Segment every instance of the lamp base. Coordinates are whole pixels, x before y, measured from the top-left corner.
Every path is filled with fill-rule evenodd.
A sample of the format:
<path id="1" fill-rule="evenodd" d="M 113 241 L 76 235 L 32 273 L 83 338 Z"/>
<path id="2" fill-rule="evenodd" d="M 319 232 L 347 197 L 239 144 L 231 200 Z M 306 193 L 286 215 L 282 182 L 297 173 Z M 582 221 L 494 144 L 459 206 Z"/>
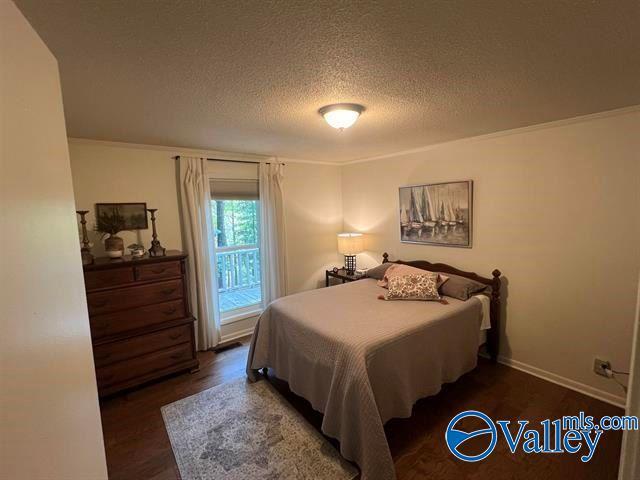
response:
<path id="1" fill-rule="evenodd" d="M 345 270 L 346 270 L 348 274 L 352 275 L 355 273 L 356 269 L 356 256 L 354 255 L 346 255 L 344 256 L 345 260 Z"/>

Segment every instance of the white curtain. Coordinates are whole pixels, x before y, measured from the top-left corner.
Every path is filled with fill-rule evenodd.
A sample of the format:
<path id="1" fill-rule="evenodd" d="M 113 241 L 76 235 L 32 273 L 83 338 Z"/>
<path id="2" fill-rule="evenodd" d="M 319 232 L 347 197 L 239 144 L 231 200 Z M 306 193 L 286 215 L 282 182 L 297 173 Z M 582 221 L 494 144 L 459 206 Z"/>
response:
<path id="1" fill-rule="evenodd" d="M 259 167 L 259 178 L 260 220 L 261 225 L 260 244 L 262 287 L 262 295 L 264 307 L 276 299 L 286 294 L 287 289 L 286 280 L 287 276 L 283 192 L 284 165 L 274 160 L 269 163 L 261 163 Z"/>
<path id="2" fill-rule="evenodd" d="M 206 172 L 207 159 L 190 157 L 179 157 L 179 170 L 184 249 L 188 255 L 188 272 L 191 295 L 191 308 L 197 320 L 197 335 L 196 342 L 198 350 L 206 350 L 216 346 L 220 340 L 220 320 L 217 305 L 217 297 L 214 293 L 215 281 L 214 282 L 215 267 L 210 260 L 214 258 L 213 246 L 211 241 L 210 188 Z"/>

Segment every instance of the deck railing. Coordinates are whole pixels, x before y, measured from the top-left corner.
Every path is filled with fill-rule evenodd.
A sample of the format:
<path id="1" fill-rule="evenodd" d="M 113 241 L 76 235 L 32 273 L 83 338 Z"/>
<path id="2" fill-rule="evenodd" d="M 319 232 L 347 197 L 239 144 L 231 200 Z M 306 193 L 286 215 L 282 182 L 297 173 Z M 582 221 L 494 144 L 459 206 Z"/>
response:
<path id="1" fill-rule="evenodd" d="M 251 245 L 240 246 L 222 247 L 216 249 L 218 281 L 219 292 L 232 291 L 237 289 L 254 287 L 260 285 L 261 279 L 260 268 L 259 251 L 258 247 Z"/>

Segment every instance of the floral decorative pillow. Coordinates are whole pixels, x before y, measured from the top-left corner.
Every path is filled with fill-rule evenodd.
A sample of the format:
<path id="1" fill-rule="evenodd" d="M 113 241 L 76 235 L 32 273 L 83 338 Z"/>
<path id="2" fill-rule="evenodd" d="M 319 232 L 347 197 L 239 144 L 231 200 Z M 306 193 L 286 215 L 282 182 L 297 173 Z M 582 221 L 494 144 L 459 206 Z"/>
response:
<path id="1" fill-rule="evenodd" d="M 426 272 L 419 274 L 414 274 L 399 276 L 395 276 L 389 279 L 388 284 L 388 293 L 382 297 L 385 300 L 435 300 L 439 301 L 441 298 L 438 292 L 438 273 Z"/>

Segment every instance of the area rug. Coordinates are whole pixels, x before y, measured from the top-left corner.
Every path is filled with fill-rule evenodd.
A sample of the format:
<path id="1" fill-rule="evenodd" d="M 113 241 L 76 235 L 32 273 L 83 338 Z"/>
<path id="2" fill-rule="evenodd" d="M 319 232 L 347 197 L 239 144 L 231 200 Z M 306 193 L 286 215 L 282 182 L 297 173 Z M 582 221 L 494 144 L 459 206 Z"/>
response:
<path id="1" fill-rule="evenodd" d="M 333 446 L 292 407 L 275 390 L 266 380 L 251 384 L 242 379 L 223 384 L 165 406 L 161 410 L 182 480 L 204 480 L 223 479 L 228 480 L 276 479 L 352 480 L 357 474 L 357 469 L 343 459 Z"/>

